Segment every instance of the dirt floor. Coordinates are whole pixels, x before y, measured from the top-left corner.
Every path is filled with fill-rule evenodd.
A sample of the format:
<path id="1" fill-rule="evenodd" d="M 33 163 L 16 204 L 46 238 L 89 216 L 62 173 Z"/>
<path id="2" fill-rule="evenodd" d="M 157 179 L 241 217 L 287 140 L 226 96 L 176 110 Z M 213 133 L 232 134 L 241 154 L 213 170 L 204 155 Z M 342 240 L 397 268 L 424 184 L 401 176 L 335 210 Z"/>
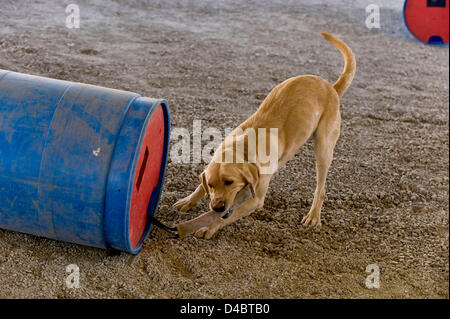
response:
<path id="1" fill-rule="evenodd" d="M 342 101 L 342 133 L 337 145 L 330 175 L 320 231 L 299 224 L 312 203 L 315 180 L 315 164 L 310 142 L 274 177 L 263 209 L 218 232 L 212 240 L 201 240 L 191 237 L 178 240 L 155 228 L 137 257 L 124 253 L 110 257 L 103 250 L 59 242 L 0 229 L 0 298 L 210 298 L 449 298 L 449 292 L 449 120 L 449 47 L 426 46 L 412 39 L 403 25 L 401 14 L 402 1 L 381 1 L 381 28 L 369 30 L 365 25 L 367 1 L 280 1 L 216 1 L 141 1 L 80 1 L 81 29 L 65 28 L 65 5 L 48 0 L 32 1 L 0 0 L 0 68 L 14 71 L 132 91 L 148 96 L 166 98 L 171 108 L 172 126 L 192 129 L 193 120 L 202 120 L 203 127 L 232 128 L 254 112 L 272 87 L 291 76 L 313 73 L 335 82 L 342 70 L 343 60 L 338 51 L 320 36 L 319 31 L 328 31 L 344 39 L 354 51 L 358 65 L 356 77 Z M 196 216 L 207 209 L 206 201 L 199 208 L 180 214 L 170 206 L 195 188 L 204 164 L 176 164 L 169 161 L 158 217 L 169 224 Z M 80 289 L 68 289 L 65 284 L 68 264 L 78 264 L 81 274 Z M 376 263 L 380 269 L 380 289 L 366 289 L 366 266 Z"/>

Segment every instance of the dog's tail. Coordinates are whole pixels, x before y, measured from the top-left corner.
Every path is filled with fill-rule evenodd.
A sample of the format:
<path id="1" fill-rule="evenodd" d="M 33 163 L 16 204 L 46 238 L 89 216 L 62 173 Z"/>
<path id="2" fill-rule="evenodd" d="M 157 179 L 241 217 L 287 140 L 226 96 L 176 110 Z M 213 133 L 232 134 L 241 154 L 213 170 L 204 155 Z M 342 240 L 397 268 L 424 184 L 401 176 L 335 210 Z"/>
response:
<path id="1" fill-rule="evenodd" d="M 356 69 L 356 62 L 355 57 L 351 49 L 341 40 L 328 33 L 322 32 L 322 36 L 331 43 L 340 51 L 344 58 L 345 64 L 343 72 L 335 83 L 334 82 L 334 87 L 340 97 L 342 97 L 345 92 L 350 85 L 354 77 Z"/>

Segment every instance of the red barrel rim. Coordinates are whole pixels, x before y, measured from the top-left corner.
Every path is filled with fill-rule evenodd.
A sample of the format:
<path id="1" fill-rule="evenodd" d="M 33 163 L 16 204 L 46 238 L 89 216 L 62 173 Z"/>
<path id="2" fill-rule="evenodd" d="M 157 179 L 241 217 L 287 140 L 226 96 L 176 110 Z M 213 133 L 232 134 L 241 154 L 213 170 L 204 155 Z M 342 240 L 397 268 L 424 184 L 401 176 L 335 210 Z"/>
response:
<path id="1" fill-rule="evenodd" d="M 163 109 L 160 104 L 154 111 L 147 126 L 141 146 L 134 176 L 133 186 L 131 199 L 129 219 L 129 240 L 132 248 L 136 249 L 139 245 L 145 233 L 147 222 L 147 210 L 153 191 L 157 188 L 161 172 L 165 140 L 165 122 Z"/>

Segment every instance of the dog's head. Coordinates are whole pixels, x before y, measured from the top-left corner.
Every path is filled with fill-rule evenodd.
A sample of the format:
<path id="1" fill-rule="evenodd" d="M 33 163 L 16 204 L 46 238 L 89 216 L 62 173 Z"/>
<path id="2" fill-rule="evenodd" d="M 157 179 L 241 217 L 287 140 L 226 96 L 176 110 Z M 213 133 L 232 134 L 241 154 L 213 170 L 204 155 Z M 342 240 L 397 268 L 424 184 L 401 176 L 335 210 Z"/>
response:
<path id="1" fill-rule="evenodd" d="M 217 163 L 212 161 L 200 175 L 200 179 L 205 190 L 210 198 L 210 209 L 220 213 L 229 210 L 233 205 L 238 192 L 248 185 L 250 186 L 253 194 L 255 194 L 256 186 L 259 180 L 259 168 L 254 164 L 245 162 L 243 163 Z"/>

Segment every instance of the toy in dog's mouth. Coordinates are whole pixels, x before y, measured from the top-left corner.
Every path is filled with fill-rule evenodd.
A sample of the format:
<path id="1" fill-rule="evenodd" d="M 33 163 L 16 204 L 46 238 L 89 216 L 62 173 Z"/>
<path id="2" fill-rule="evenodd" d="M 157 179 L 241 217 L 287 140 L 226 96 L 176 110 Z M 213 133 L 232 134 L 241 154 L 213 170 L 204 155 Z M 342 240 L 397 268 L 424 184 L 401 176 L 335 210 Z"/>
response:
<path id="1" fill-rule="evenodd" d="M 230 217 L 232 215 L 235 208 L 240 205 L 244 202 L 251 198 L 254 198 L 255 196 L 252 186 L 248 184 L 242 188 L 236 195 L 234 202 L 230 209 L 220 218 L 225 219 L 226 219 Z"/>
<path id="2" fill-rule="evenodd" d="M 230 209 L 226 214 L 221 217 L 222 219 L 226 219 L 230 217 L 232 215 L 233 211 L 233 209 Z"/>
<path id="3" fill-rule="evenodd" d="M 251 198 L 255 196 L 253 189 L 251 185 L 247 185 L 237 193 L 236 197 L 232 206 L 227 212 L 223 213 L 218 213 L 212 210 L 197 217 L 191 220 L 186 221 L 182 223 L 175 225 L 179 236 L 182 237 L 192 233 L 203 227 L 207 226 L 211 224 L 220 218 L 225 219 L 229 218 L 233 213 L 234 209 L 241 204 Z"/>
<path id="4" fill-rule="evenodd" d="M 243 203 L 248 200 L 255 197 L 255 194 L 251 185 L 246 185 L 236 194 L 235 200 L 233 204 L 229 210 L 223 213 L 218 213 L 212 210 L 201 215 L 193 219 L 178 224 L 173 227 L 170 227 L 162 223 L 152 215 L 148 213 L 148 218 L 154 225 L 159 227 L 171 233 L 175 233 L 175 237 L 183 237 L 196 231 L 201 228 L 209 225 L 218 220 L 219 218 L 226 219 L 232 216 L 233 212 L 235 208 Z"/>

